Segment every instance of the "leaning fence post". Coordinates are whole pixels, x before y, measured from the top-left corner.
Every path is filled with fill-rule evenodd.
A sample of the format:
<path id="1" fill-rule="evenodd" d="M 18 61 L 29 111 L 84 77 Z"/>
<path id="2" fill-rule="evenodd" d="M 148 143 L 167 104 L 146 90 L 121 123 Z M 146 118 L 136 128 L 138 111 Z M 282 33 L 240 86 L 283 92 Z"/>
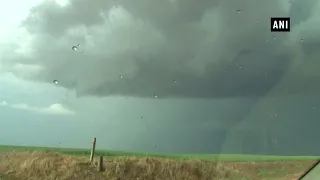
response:
<path id="1" fill-rule="evenodd" d="M 92 149 L 91 148 L 90 162 L 92 162 L 94 157 L 96 145 L 96 138 L 93 138 Z"/>

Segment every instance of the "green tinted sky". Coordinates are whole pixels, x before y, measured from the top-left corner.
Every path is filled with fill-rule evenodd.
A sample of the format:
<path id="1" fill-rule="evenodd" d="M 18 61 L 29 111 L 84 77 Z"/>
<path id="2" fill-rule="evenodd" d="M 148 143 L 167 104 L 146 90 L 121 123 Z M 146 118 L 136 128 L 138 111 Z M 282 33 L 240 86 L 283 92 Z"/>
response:
<path id="1" fill-rule="evenodd" d="M 200 2 L 190 0 L 162 1 L 153 2 L 144 0 L 128 1 L 77 0 L 66 4 L 61 1 L 35 1 L 27 0 L 22 3 L 13 1 L 0 8 L 5 15 L 0 18 L 0 85 L 0 144 L 78 147 L 88 147 L 92 137 L 98 137 L 99 148 L 175 153 L 216 153 L 221 151 L 232 153 L 253 153 L 296 154 L 307 155 L 319 152 L 320 146 L 314 145 L 319 125 L 319 41 L 319 2 L 313 0 L 288 2 L 272 0 L 214 1 L 205 0 Z M 291 16 L 292 33 L 271 33 L 269 27 L 270 17 Z M 79 44 L 77 52 L 71 48 Z M 53 84 L 54 79 L 59 81 L 58 85 Z"/>

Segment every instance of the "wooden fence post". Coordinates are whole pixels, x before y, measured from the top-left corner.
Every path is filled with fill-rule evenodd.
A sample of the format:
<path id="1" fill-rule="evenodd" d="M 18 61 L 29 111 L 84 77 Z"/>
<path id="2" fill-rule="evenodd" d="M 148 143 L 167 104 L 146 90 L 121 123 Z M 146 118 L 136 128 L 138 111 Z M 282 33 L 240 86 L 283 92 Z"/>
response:
<path id="1" fill-rule="evenodd" d="M 90 162 L 92 162 L 94 158 L 95 151 L 96 145 L 96 138 L 93 138 L 92 149 L 91 148 Z"/>
<path id="2" fill-rule="evenodd" d="M 98 171 L 103 171 L 103 156 L 100 156 L 99 158 L 98 167 Z"/>

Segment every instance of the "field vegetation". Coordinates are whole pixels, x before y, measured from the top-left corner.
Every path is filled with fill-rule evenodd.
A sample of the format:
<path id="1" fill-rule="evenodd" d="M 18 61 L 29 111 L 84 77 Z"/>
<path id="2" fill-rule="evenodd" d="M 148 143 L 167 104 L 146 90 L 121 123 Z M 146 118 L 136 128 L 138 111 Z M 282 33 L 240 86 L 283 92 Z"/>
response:
<path id="1" fill-rule="evenodd" d="M 319 157 L 313 156 L 277 156 L 255 155 L 247 155 L 225 154 L 221 155 L 209 154 L 151 154 L 132 152 L 97 150 L 96 156 L 104 156 L 103 167 L 103 171 L 97 171 L 97 158 L 92 164 L 89 161 L 90 150 L 84 149 L 56 148 L 42 147 L 0 146 L 0 180 L 78 180 L 82 179 L 95 180 L 178 180 L 252 180 L 260 179 L 281 180 L 291 180 L 298 179 L 301 174 L 316 162 Z"/>

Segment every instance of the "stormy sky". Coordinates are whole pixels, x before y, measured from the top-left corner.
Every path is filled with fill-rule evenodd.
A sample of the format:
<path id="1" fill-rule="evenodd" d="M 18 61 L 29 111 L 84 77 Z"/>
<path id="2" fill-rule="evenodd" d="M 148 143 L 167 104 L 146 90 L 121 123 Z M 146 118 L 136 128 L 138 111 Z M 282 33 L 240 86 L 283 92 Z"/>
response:
<path id="1" fill-rule="evenodd" d="M 5 134 L 0 143 L 48 145 L 53 146 L 59 144 L 66 146 L 82 147 L 87 144 L 81 141 L 96 136 L 107 138 L 100 147 L 159 152 L 195 152 L 216 153 L 221 151 L 233 153 L 311 154 L 318 151 L 309 149 L 314 141 L 309 140 L 316 132 L 317 120 L 319 116 L 320 64 L 319 59 L 320 38 L 319 1 L 313 0 L 300 1 L 296 0 L 243 0 L 239 1 L 225 0 L 163 0 L 159 1 L 141 0 L 73 0 L 69 1 L 39 0 L 27 0 L 23 4 L 12 1 L 3 11 L 6 15 L 1 18 L 0 69 L 1 74 L 0 99 L 1 125 Z M 270 17 L 291 17 L 291 32 L 285 33 L 270 32 Z M 295 148 L 295 152 L 286 152 L 295 146 L 292 135 L 298 136 L 295 139 L 305 143 L 304 148 Z M 29 136 L 22 139 L 5 130 L 8 126 Z M 299 136 L 296 132 L 303 126 L 308 131 Z M 71 136 L 65 140 L 61 139 L 67 134 Z M 155 149 L 152 144 L 158 144 Z"/>

